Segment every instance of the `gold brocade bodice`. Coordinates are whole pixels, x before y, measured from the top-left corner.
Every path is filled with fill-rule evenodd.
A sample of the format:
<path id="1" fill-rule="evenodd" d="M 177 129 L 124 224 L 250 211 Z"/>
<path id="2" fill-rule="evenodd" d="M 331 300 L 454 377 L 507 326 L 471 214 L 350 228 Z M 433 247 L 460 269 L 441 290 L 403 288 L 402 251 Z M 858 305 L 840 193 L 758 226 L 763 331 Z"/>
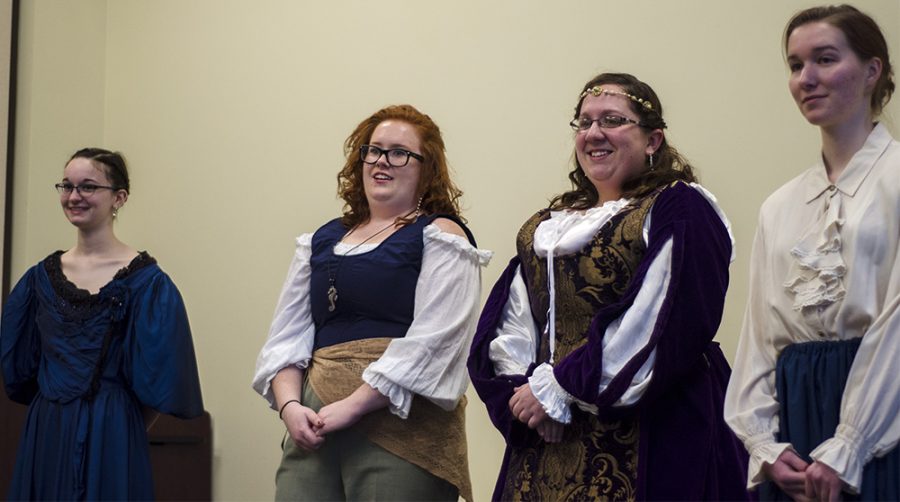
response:
<path id="1" fill-rule="evenodd" d="M 587 329 L 599 309 L 619 300 L 624 293 L 646 250 L 643 235 L 644 220 L 659 192 L 653 193 L 628 205 L 610 219 L 582 249 L 573 254 L 559 256 L 554 259 L 556 322 L 556 336 L 555 359 L 560 360 L 585 343 Z M 535 230 L 540 223 L 549 218 L 549 209 L 537 213 L 524 224 L 517 237 L 517 249 L 528 288 L 530 306 L 538 326 L 542 329 L 546 326 L 550 299 L 548 286 L 546 258 L 537 256 L 533 248 Z M 548 338 L 542 333 L 538 362 L 549 361 Z"/>
<path id="2" fill-rule="evenodd" d="M 609 420 L 573 408 L 572 422 L 566 426 L 561 443 L 546 443 L 536 438 L 529 446 L 510 449 L 506 466 L 507 472 L 502 500 L 634 500 L 636 496 L 638 466 L 639 424 L 637 417 Z M 586 343 L 588 329 L 598 310 L 619 300 L 625 292 L 646 251 L 643 235 L 644 221 L 659 190 L 628 205 L 601 227 L 592 240 L 576 253 L 555 257 L 553 262 L 555 279 L 556 333 L 555 360 L 559 361 Z M 538 257 L 533 246 L 535 230 L 540 223 L 550 217 L 549 210 L 544 210 L 529 219 L 518 233 L 517 248 L 528 291 L 531 309 L 538 326 L 543 329 L 547 323 L 547 314 L 550 302 L 546 258 Z M 547 362 L 549 358 L 548 333 L 543 330 L 537 362 Z"/>

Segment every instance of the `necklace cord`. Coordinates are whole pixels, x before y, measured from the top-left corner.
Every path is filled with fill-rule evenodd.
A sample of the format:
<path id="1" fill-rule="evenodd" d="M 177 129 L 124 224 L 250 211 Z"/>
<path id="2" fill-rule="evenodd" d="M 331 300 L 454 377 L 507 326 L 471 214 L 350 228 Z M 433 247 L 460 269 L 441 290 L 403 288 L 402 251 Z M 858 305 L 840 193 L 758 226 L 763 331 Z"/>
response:
<path id="1" fill-rule="evenodd" d="M 360 225 L 356 225 L 334 244 L 332 251 L 334 257 L 337 264 L 332 275 L 332 261 L 328 261 L 328 270 L 329 286 L 326 294 L 329 304 L 328 309 L 329 313 L 335 311 L 338 298 L 338 292 L 336 286 L 336 281 L 341 266 L 345 257 L 351 255 L 352 252 L 361 246 L 389 229 L 397 225 L 399 221 L 405 219 L 411 215 L 415 214 L 414 221 L 419 215 L 419 208 L 417 207 L 404 215 L 395 219 L 388 225 L 382 228 L 351 248 L 346 253 L 338 255 L 335 251 L 337 245 L 341 243 L 343 239 L 352 234 Z"/>

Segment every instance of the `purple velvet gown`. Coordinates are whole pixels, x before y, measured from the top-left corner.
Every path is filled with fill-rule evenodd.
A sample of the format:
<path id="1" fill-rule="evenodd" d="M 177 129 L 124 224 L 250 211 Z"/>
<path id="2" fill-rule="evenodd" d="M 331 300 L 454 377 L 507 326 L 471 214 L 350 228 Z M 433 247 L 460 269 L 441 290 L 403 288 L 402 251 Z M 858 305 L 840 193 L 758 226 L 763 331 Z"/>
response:
<path id="1" fill-rule="evenodd" d="M 712 341 L 721 319 L 727 285 L 731 245 L 727 230 L 712 206 L 698 191 L 683 183 L 673 184 L 634 202 L 614 216 L 581 252 L 555 258 L 557 323 L 554 376 L 571 396 L 597 407 L 597 416 L 574 407 L 561 444 L 550 445 L 513 417 L 507 405 L 515 387 L 526 383 L 536 363 L 523 375 L 496 375 L 488 350 L 496 334 L 516 270 L 522 269 L 536 326 L 544 326 L 548 302 L 545 260 L 536 258 L 532 246 L 534 230 L 550 213 L 542 210 L 520 230 L 517 254 L 495 285 L 483 311 L 468 362 L 471 379 L 493 422 L 506 440 L 507 447 L 493 498 L 497 500 L 587 500 L 604 498 L 650 500 L 745 500 L 747 453 L 723 420 L 723 400 L 730 369 L 717 343 Z M 607 327 L 631 307 L 655 256 L 671 240 L 671 279 L 648 345 L 633 357 L 603 391 L 599 392 L 602 358 L 602 341 Z M 654 348 L 657 353 L 651 382 L 636 404 L 624 407 L 614 406 Z M 541 336 L 536 364 L 548 361 L 547 336 Z M 640 232 L 647 215 L 652 222 L 646 246 Z M 560 287 L 560 281 L 571 280 L 571 287 Z M 584 304 L 592 305 L 589 311 L 578 312 Z"/>

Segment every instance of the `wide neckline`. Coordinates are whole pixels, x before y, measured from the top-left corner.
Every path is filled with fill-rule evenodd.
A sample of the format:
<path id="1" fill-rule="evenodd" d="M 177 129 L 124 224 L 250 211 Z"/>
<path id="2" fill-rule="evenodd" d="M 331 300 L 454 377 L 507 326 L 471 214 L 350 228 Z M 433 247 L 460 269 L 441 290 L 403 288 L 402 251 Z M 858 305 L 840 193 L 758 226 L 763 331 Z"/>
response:
<path id="1" fill-rule="evenodd" d="M 52 284 L 59 295 L 70 301 L 82 301 L 100 297 L 112 284 L 125 278 L 136 271 L 146 266 L 157 262 L 147 251 L 141 251 L 125 266 L 119 269 L 111 280 L 102 286 L 97 293 L 92 293 L 88 290 L 79 287 L 66 276 L 62 269 L 61 257 L 65 250 L 58 250 L 45 259 L 44 265 Z"/>

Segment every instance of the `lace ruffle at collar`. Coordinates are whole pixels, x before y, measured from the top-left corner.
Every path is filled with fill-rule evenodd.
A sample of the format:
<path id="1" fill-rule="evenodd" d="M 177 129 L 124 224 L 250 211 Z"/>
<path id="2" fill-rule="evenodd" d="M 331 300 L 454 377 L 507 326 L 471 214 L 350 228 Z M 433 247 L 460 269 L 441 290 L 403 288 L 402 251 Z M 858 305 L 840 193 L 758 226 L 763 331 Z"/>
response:
<path id="1" fill-rule="evenodd" d="M 793 260 L 786 280 L 783 285 L 794 297 L 793 308 L 797 311 L 824 308 L 843 299 L 846 292 L 843 282 L 846 271 L 846 265 L 843 258 L 841 229 L 844 223 L 843 197 L 853 197 L 891 141 L 890 133 L 879 123 L 869 135 L 864 145 L 853 157 L 836 182 L 832 185 L 828 180 L 824 163 L 820 161 L 807 172 L 807 203 L 822 204 L 820 215 L 810 226 L 791 250 Z"/>

